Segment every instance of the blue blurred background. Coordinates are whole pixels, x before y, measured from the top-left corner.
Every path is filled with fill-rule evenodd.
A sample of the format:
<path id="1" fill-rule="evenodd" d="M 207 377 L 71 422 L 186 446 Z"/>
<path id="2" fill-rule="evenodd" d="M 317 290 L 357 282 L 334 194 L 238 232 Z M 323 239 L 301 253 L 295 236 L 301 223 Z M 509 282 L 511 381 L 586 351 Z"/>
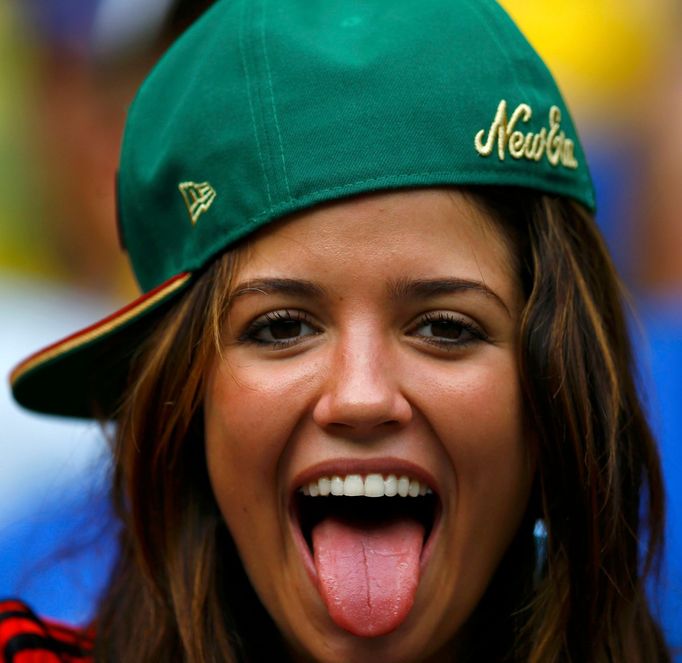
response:
<path id="1" fill-rule="evenodd" d="M 0 318 L 0 373 L 8 374 L 12 366 L 32 351 L 101 317 L 137 294 L 116 238 L 113 182 L 126 107 L 146 71 L 172 39 L 211 2 L 199 0 L 0 0 Z M 668 531 L 661 585 L 652 593 L 671 644 L 682 648 L 682 378 L 682 5 L 676 0 L 502 0 L 554 72 L 578 123 L 597 185 L 598 220 L 634 302 L 633 331 L 643 392 L 660 445 L 668 496 Z M 95 424 L 30 414 L 13 405 L 5 382 L 0 392 L 0 596 L 21 596 L 42 614 L 74 623 L 87 622 L 116 550 L 106 496 L 108 466 L 106 436 Z"/>

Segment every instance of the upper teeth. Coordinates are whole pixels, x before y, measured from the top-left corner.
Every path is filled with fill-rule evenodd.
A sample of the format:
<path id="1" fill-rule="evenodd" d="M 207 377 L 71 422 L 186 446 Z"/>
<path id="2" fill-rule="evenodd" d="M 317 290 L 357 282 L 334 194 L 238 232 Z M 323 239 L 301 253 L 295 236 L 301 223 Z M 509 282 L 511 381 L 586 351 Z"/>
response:
<path id="1" fill-rule="evenodd" d="M 415 479 L 405 476 L 370 474 L 364 477 L 358 474 L 351 474 L 343 477 L 337 475 L 321 477 L 302 486 L 301 491 L 307 496 L 354 496 L 377 497 L 389 496 L 414 497 L 432 493 L 431 489 L 425 484 Z"/>

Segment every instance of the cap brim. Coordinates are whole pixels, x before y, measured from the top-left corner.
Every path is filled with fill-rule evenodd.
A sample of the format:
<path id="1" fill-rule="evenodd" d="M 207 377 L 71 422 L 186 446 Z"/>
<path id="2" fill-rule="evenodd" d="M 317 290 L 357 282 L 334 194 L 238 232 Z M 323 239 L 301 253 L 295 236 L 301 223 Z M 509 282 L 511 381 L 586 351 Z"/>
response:
<path id="1" fill-rule="evenodd" d="M 175 276 L 109 316 L 33 354 L 16 366 L 10 375 L 10 384 L 15 400 L 25 408 L 44 413 L 83 418 L 112 417 L 120 403 L 127 382 L 130 362 L 142 340 L 148 333 L 160 315 L 190 282 L 192 274 L 183 273 Z"/>

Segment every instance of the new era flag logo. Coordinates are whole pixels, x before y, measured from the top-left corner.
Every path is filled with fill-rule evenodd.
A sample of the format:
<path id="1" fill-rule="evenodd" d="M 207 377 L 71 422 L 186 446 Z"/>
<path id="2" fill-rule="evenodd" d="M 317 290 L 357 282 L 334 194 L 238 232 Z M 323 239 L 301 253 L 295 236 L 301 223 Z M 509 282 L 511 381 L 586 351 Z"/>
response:
<path id="1" fill-rule="evenodd" d="M 216 192 L 208 182 L 199 183 L 191 182 L 184 182 L 177 185 L 182 195 L 192 223 L 194 226 L 200 216 L 209 209 L 217 195 Z"/>

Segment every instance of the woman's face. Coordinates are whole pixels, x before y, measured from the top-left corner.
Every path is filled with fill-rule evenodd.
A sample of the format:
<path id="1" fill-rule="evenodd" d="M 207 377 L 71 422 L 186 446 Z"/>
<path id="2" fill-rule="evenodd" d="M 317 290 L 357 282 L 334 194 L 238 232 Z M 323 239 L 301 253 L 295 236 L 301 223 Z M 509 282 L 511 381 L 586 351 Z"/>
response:
<path id="1" fill-rule="evenodd" d="M 318 208 L 276 225 L 256 237 L 235 277 L 234 296 L 224 334 L 224 351 L 209 371 L 205 403 L 207 463 L 214 493 L 253 586 L 290 646 L 303 658 L 337 662 L 437 660 L 475 608 L 516 531 L 526 507 L 532 478 L 516 354 L 518 318 L 523 301 L 509 248 L 493 221 L 461 194 L 443 190 L 417 190 L 371 195 Z"/>

